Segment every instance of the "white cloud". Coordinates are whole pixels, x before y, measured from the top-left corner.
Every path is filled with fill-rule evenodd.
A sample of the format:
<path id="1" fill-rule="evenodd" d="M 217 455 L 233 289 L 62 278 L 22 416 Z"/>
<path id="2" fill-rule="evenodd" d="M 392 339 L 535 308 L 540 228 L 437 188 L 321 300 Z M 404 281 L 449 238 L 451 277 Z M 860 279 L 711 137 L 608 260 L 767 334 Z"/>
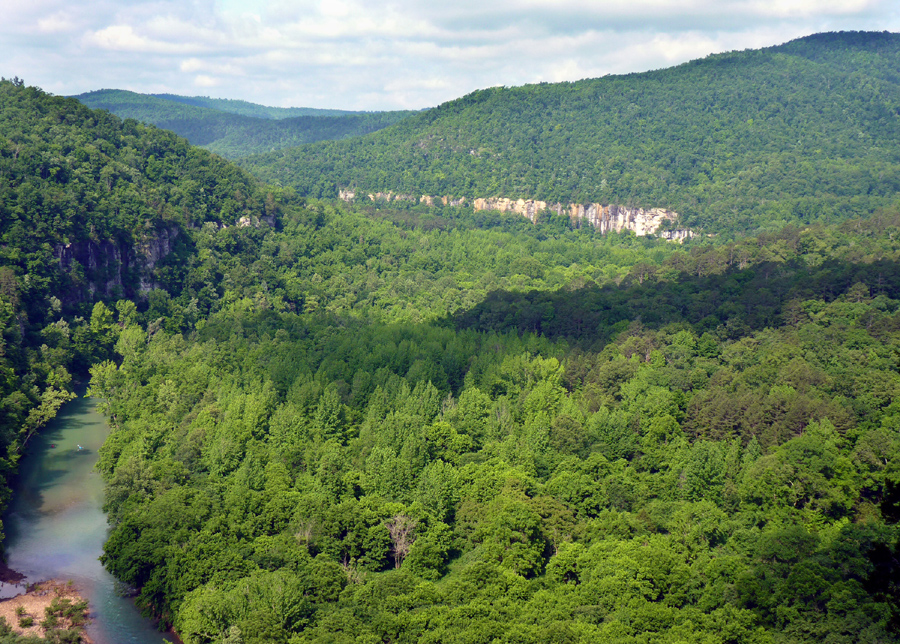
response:
<path id="1" fill-rule="evenodd" d="M 137 33 L 132 26 L 125 24 L 116 24 L 88 34 L 85 39 L 86 43 L 106 50 L 122 52 L 153 53 L 165 54 L 190 53 L 202 50 L 201 46 L 190 42 L 186 43 L 170 42 L 148 38 Z"/>
<path id="2" fill-rule="evenodd" d="M 222 82 L 218 79 L 207 75 L 197 75 L 194 79 L 194 84 L 198 87 L 206 88 L 218 86 Z"/>
<path id="3" fill-rule="evenodd" d="M 817 31 L 859 29 L 900 31 L 900 12 L 894 0 L 642 0 L 460 0 L 437 3 L 432 0 L 213 0 L 29 0 L 0 0 L 0 76 L 17 75 L 56 93 L 77 93 L 108 86 L 147 92 L 193 93 L 197 87 L 216 87 L 228 97 L 269 104 L 358 109 L 420 108 L 434 105 L 482 87 L 565 80 L 665 67 L 715 52 L 772 45 Z"/>
<path id="4" fill-rule="evenodd" d="M 78 21 L 72 14 L 67 11 L 59 11 L 41 18 L 37 22 L 37 29 L 40 33 L 53 34 L 71 33 L 78 29 Z"/>
<path id="5" fill-rule="evenodd" d="M 748 3 L 748 9 L 752 12 L 761 15 L 770 15 L 778 18 L 793 17 L 809 17 L 819 15 L 851 15 L 876 7 L 880 3 L 876 0 L 780 0 L 776 2 L 768 2 L 764 0 L 755 0 Z"/>
<path id="6" fill-rule="evenodd" d="M 212 61 L 195 58 L 184 59 L 179 66 L 180 71 L 187 73 L 205 72 L 222 76 L 244 76 L 246 73 L 242 66 L 233 63 Z"/>

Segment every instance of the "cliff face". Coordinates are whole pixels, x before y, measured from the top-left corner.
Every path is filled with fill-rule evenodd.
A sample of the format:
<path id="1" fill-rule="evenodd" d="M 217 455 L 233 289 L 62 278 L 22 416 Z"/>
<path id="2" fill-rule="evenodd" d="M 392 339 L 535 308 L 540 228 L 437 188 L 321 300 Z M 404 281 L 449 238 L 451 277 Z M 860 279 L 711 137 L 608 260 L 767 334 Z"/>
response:
<path id="1" fill-rule="evenodd" d="M 438 202 L 442 203 L 443 205 L 458 206 L 462 206 L 466 204 L 466 197 L 454 198 L 447 196 L 442 197 L 422 196 L 419 201 L 431 206 Z"/>
<path id="2" fill-rule="evenodd" d="M 172 252 L 175 241 L 179 234 L 178 228 L 173 227 L 160 230 L 157 234 L 146 239 L 134 249 L 140 266 L 139 283 L 141 292 L 146 292 L 159 286 L 152 281 L 152 273 L 158 262 Z"/>
<path id="3" fill-rule="evenodd" d="M 554 211 L 559 215 L 561 212 L 561 205 L 549 206 L 546 202 L 535 200 L 513 200 L 506 198 L 476 198 L 473 203 L 475 211 L 486 210 L 505 212 L 513 212 L 524 216 L 534 223 L 539 213 L 548 209 Z"/>
<path id="4" fill-rule="evenodd" d="M 57 258 L 61 270 L 71 278 L 74 288 L 67 288 L 62 299 L 64 303 L 69 304 L 82 301 L 99 292 L 100 296 L 111 297 L 114 291 L 123 291 L 123 274 L 127 274 L 130 267 L 128 252 L 115 243 L 107 241 L 97 242 L 90 241 L 55 245 L 53 255 Z"/>
<path id="5" fill-rule="evenodd" d="M 375 201 L 408 201 L 412 202 L 425 201 L 429 198 L 424 196 L 420 198 L 418 198 L 413 195 L 398 193 L 394 193 L 390 191 L 388 192 L 382 192 L 370 193 L 367 195 L 370 200 Z"/>
<path id="6" fill-rule="evenodd" d="M 85 241 L 66 244 L 59 244 L 54 247 L 54 255 L 58 260 L 60 269 L 70 277 L 73 286 L 66 291 L 65 303 L 74 303 L 86 300 L 97 294 L 103 297 L 128 296 L 136 292 L 147 292 L 158 286 L 153 280 L 153 271 L 158 263 L 170 253 L 179 234 L 178 228 L 172 227 L 160 230 L 133 246 L 111 241 Z"/>
<path id="7" fill-rule="evenodd" d="M 629 230 L 640 236 L 656 234 L 665 239 L 682 241 L 693 236 L 693 231 L 684 228 L 659 230 L 662 225 L 677 222 L 678 213 L 660 208 L 631 208 L 614 204 L 606 205 L 596 203 L 564 205 L 560 203 L 552 204 L 538 200 L 496 198 L 474 198 L 473 205 L 475 211 L 488 210 L 520 214 L 534 223 L 542 211 L 549 211 L 561 215 L 566 214 L 575 225 L 585 221 L 604 233 Z M 465 206 L 466 198 L 437 197 L 424 195 L 418 198 L 412 195 L 376 192 L 366 196 L 373 201 L 416 201 L 432 206 L 439 202 L 445 205 Z M 357 194 L 350 190 L 342 190 L 339 194 L 341 199 L 350 202 Z"/>
<path id="8" fill-rule="evenodd" d="M 559 215 L 566 214 L 573 223 L 588 222 L 603 233 L 629 230 L 640 236 L 655 234 L 662 224 L 675 222 L 678 216 L 676 212 L 660 208 L 645 209 L 641 208 L 631 208 L 614 204 L 606 205 L 596 203 L 582 204 L 573 203 L 566 206 L 560 203 L 552 204 L 537 200 L 512 200 L 504 198 L 493 198 L 489 199 L 475 199 L 474 205 L 475 210 L 494 210 L 502 212 L 513 212 L 524 216 L 534 222 L 542 211 L 551 211 Z M 660 233 L 666 239 L 686 239 L 694 234 L 689 230 L 667 230 Z"/>
<path id="9" fill-rule="evenodd" d="M 677 220 L 678 214 L 669 210 L 658 208 L 654 208 L 647 210 L 640 208 L 631 208 L 615 205 L 603 205 L 595 203 L 589 204 L 571 204 L 569 208 L 569 216 L 573 221 L 584 220 L 589 222 L 604 233 L 612 231 L 632 230 L 639 236 L 655 234 L 662 224 L 669 222 L 673 223 Z M 684 233 L 681 238 L 690 236 L 690 231 L 680 231 Z"/>

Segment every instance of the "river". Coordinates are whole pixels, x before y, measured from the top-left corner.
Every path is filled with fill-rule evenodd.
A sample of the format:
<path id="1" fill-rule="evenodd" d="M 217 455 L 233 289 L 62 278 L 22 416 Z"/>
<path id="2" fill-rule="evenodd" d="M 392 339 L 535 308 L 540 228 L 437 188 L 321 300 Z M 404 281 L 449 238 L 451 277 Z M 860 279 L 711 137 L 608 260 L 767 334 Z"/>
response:
<path id="1" fill-rule="evenodd" d="M 92 399 L 78 398 L 63 407 L 57 417 L 38 435 L 32 436 L 26 455 L 20 462 L 19 474 L 14 485 L 12 502 L 3 519 L 6 536 L 4 545 L 9 568 L 25 575 L 27 583 L 49 579 L 72 580 L 75 586 L 89 602 L 92 620 L 86 631 L 95 644 L 162 644 L 164 637 L 149 620 L 143 619 L 131 601 L 117 594 L 115 580 L 98 561 L 107 533 L 106 518 L 102 510 L 103 486 L 100 476 L 94 469 L 100 447 L 110 430 Z M 22 589 L 9 584 L 0 584 L 0 596 L 8 597 L 20 593 Z"/>

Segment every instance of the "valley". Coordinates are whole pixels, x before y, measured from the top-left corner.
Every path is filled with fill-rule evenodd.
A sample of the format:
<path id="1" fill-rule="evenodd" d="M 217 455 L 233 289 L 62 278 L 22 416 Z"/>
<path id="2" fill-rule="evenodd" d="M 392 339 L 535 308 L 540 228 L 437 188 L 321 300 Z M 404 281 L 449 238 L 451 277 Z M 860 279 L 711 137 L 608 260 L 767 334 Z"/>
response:
<path id="1" fill-rule="evenodd" d="M 189 644 L 440 642 L 677 644 L 895 643 L 900 637 L 900 182 L 900 36 L 885 31 L 810 35 L 772 48 L 720 54 L 664 70 L 564 83 L 485 89 L 418 113 L 294 114 L 241 101 L 115 94 L 122 102 L 99 110 L 12 79 L 0 81 L 0 500 L 12 509 L 27 499 L 29 462 L 44 454 L 83 384 L 110 432 L 91 449 L 108 529 L 99 557 L 106 574 L 133 590 L 135 607 Z M 252 119 L 255 127 L 333 119 L 337 141 L 284 138 L 285 148 L 254 154 L 271 133 L 234 141 L 234 164 L 208 146 L 161 128 L 176 113 L 208 133 L 231 118 Z M 6 552 L 14 568 L 29 530 L 6 518 Z M 30 642 L 2 629 L 1 641 Z"/>

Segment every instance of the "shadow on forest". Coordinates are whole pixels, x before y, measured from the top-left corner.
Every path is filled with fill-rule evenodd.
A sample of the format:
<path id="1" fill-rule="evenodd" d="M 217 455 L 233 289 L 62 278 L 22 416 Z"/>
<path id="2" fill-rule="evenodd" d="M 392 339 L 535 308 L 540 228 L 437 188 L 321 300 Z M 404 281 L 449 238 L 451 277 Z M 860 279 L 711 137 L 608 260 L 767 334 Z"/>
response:
<path id="1" fill-rule="evenodd" d="M 672 323 L 688 323 L 700 333 L 724 327 L 727 337 L 739 338 L 753 331 L 797 322 L 805 316 L 800 303 L 811 299 L 831 301 L 845 294 L 857 283 L 863 283 L 869 290 L 856 289 L 848 296 L 851 300 L 881 295 L 900 300 L 900 267 L 896 262 L 884 260 L 866 264 L 832 260 L 811 268 L 801 262 L 759 264 L 744 270 L 731 270 L 715 275 L 700 276 L 683 273 L 674 281 L 660 281 L 632 274 L 620 285 L 602 287 L 595 285 L 551 291 L 514 292 L 494 291 L 476 306 L 444 319 L 443 323 L 458 329 L 504 332 L 531 332 L 554 338 L 565 339 L 585 349 L 598 350 L 633 321 L 639 321 L 644 327 L 659 328 Z"/>

